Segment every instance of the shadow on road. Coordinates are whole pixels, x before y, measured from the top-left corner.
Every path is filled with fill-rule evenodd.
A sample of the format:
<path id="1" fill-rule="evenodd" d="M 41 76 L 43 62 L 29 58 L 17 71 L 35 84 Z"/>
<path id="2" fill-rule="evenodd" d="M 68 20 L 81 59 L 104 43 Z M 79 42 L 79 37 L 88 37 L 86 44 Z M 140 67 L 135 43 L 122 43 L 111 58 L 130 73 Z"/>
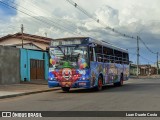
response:
<path id="1" fill-rule="evenodd" d="M 105 93 L 110 92 L 141 92 L 151 90 L 151 91 L 156 89 L 160 89 L 160 83 L 128 83 L 124 85 L 119 87 L 116 87 L 112 85 L 106 86 L 104 86 L 102 91 L 96 91 L 96 90 L 92 88 L 93 89 L 77 89 L 79 88 L 75 89 L 72 89 L 68 92 L 58 91 L 58 93 L 70 93 L 68 94 L 73 93 L 96 93 L 107 92 Z"/>
<path id="2" fill-rule="evenodd" d="M 82 88 L 72 89 L 68 92 L 58 91 L 58 93 L 93 93 L 106 92 L 110 90 L 112 90 L 117 88 L 119 87 L 115 87 L 112 85 L 108 85 L 110 86 L 104 86 L 103 89 L 104 90 L 98 91 L 97 90 L 93 88 L 89 89 L 85 89 L 84 87 L 84 89 Z"/>

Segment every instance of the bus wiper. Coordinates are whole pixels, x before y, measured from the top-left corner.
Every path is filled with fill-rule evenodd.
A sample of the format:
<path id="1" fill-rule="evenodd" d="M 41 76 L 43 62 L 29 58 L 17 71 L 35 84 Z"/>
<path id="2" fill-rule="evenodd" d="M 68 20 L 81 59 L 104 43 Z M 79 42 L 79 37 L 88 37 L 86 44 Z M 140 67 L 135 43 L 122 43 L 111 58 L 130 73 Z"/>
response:
<path id="1" fill-rule="evenodd" d="M 60 46 L 57 46 L 63 54 L 65 57 L 65 52 L 63 52 Z"/>

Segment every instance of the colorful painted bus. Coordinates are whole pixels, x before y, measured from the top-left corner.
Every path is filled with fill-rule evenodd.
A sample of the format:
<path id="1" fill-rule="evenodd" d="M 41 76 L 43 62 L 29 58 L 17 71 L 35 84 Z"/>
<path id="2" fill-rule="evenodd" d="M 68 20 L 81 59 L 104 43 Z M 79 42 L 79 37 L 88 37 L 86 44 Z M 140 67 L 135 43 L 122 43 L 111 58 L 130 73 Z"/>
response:
<path id="1" fill-rule="evenodd" d="M 114 46 L 104 41 L 100 41 L 87 37 L 76 37 L 72 38 L 67 38 L 57 39 L 53 41 L 51 41 L 51 44 L 49 48 L 50 60 L 49 71 L 48 86 L 50 87 L 54 87 L 59 86 L 61 87 L 63 91 L 67 92 L 72 88 L 94 88 L 98 90 L 102 90 L 102 86 L 104 86 L 108 84 L 112 84 L 116 86 L 120 86 L 123 85 L 123 81 L 128 80 L 129 76 L 129 55 L 127 50 Z"/>

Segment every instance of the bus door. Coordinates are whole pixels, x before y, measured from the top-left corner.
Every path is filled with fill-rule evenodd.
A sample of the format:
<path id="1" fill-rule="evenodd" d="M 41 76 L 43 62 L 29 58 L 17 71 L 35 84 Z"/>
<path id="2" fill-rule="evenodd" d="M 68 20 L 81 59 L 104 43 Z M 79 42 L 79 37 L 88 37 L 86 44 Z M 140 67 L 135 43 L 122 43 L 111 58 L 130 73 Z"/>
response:
<path id="1" fill-rule="evenodd" d="M 90 74 L 91 80 L 91 84 L 90 84 L 92 88 L 95 84 L 97 75 L 96 76 L 97 72 L 96 69 L 97 71 L 97 59 L 95 51 L 95 47 L 96 46 L 92 45 L 90 46 L 89 47 L 89 55 L 90 69 L 91 73 Z"/>

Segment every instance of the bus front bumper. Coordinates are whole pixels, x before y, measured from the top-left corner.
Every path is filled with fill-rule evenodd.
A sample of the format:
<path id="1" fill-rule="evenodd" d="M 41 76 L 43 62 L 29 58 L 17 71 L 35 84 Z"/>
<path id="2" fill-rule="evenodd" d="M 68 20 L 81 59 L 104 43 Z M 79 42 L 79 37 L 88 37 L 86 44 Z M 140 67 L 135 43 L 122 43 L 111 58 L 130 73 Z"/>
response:
<path id="1" fill-rule="evenodd" d="M 71 88 L 90 88 L 90 81 L 86 80 L 82 80 L 80 81 L 76 81 L 76 82 L 72 84 Z M 61 86 L 60 85 L 58 81 L 54 81 L 48 80 L 48 84 L 49 88 Z"/>
<path id="2" fill-rule="evenodd" d="M 86 80 L 80 80 L 82 81 L 78 81 L 73 84 L 72 87 L 79 88 L 90 88 L 90 81 Z"/>
<path id="3" fill-rule="evenodd" d="M 48 80 L 48 84 L 49 88 L 56 87 L 60 86 L 59 85 L 59 82 L 57 81 Z"/>

